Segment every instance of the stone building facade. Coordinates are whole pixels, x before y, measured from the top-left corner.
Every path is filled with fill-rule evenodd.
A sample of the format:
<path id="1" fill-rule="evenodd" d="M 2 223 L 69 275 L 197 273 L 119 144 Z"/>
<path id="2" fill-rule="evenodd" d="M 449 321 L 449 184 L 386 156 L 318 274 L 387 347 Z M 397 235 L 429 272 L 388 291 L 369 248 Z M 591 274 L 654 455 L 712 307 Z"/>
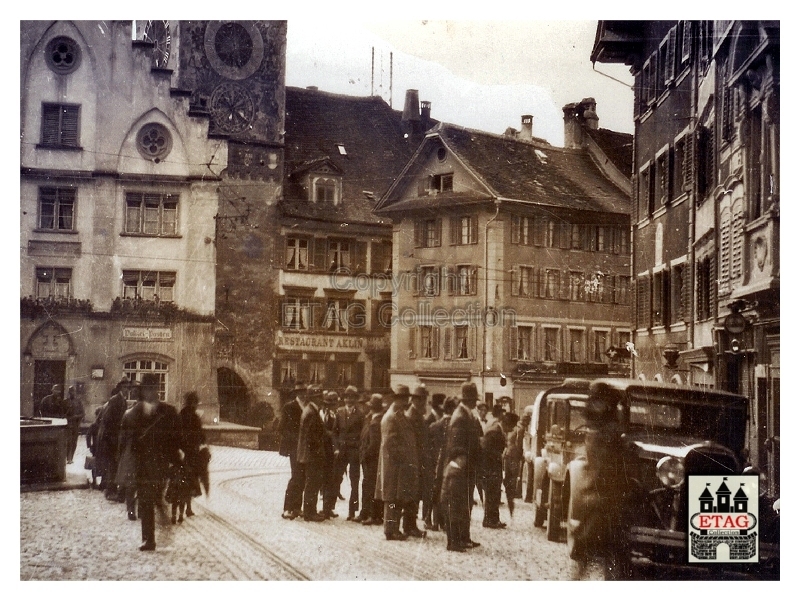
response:
<path id="1" fill-rule="evenodd" d="M 637 377 L 707 386 L 744 394 L 752 399 L 749 460 L 766 473 L 771 494 L 779 489 L 780 339 L 780 168 L 780 112 L 779 23 L 775 21 L 600 21 L 591 60 L 628 64 L 635 78 L 634 203 L 633 269 L 636 280 L 635 343 L 638 354 L 635 371 Z"/>

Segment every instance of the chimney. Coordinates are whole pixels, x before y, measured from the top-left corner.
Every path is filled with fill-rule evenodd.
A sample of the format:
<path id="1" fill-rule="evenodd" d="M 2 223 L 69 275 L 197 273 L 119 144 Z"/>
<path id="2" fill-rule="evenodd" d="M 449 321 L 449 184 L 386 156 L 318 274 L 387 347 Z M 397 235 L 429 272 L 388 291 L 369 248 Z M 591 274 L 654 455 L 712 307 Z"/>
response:
<path id="1" fill-rule="evenodd" d="M 519 139 L 525 141 L 532 141 L 533 115 L 522 115 L 521 120 L 521 130 L 519 135 Z"/>
<path id="2" fill-rule="evenodd" d="M 421 125 L 418 90 L 409 88 L 406 92 L 405 101 L 401 122 L 405 132 L 410 134 L 419 133 Z"/>
<path id="3" fill-rule="evenodd" d="M 430 125 L 431 107 L 431 101 L 421 101 L 421 125 L 422 131 L 427 131 Z"/>
<path id="4" fill-rule="evenodd" d="M 596 112 L 596 103 L 595 99 L 590 97 L 591 98 L 586 98 L 581 101 L 581 105 L 584 109 L 582 116 L 585 123 L 588 128 L 593 130 L 597 130 L 599 126 L 599 118 Z"/>

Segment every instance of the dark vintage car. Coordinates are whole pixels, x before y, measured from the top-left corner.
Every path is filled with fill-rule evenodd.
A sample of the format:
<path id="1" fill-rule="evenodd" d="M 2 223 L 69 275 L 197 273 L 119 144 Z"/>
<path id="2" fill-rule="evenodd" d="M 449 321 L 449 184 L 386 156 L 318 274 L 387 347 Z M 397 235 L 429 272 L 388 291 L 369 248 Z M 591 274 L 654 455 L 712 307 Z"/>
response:
<path id="1" fill-rule="evenodd" d="M 689 566 L 687 546 L 687 517 L 688 505 L 686 476 L 692 474 L 726 475 L 744 473 L 746 430 L 748 422 L 748 399 L 742 396 L 706 389 L 634 380 L 600 379 L 590 384 L 587 401 L 586 453 L 576 458 L 570 466 L 562 497 L 567 509 L 567 546 L 571 558 L 580 562 L 600 558 L 604 561 L 606 578 L 615 579 L 638 578 L 645 569 L 659 568 L 692 577 L 705 568 L 710 577 L 716 578 L 707 565 Z M 726 564 L 725 568 L 744 577 L 769 579 L 779 577 L 778 523 L 771 499 L 761 497 L 760 501 L 759 564 Z"/>
<path id="2" fill-rule="evenodd" d="M 543 391 L 536 399 L 532 413 L 536 420 L 531 426 L 533 445 L 537 450 L 533 459 L 534 477 L 533 483 L 535 512 L 534 525 L 538 527 L 546 526 L 547 540 L 565 542 L 566 506 L 562 500 L 565 481 L 569 479 L 569 472 L 576 458 L 584 455 L 586 426 L 585 416 L 589 385 L 589 380 L 567 379 L 558 387 Z"/>

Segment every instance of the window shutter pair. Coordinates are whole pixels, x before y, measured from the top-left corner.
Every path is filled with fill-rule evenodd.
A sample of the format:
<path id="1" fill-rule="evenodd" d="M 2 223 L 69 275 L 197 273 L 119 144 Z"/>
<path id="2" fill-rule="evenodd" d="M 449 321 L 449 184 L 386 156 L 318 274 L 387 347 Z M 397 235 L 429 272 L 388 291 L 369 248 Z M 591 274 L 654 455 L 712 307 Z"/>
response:
<path id="1" fill-rule="evenodd" d="M 312 266 L 317 270 L 323 270 L 327 269 L 327 238 L 315 238 L 310 240 L 308 245 L 313 246 L 313 255 L 312 252 L 312 248 L 309 248 L 309 256 L 313 262 L 310 266 Z"/>
<path id="2" fill-rule="evenodd" d="M 517 215 L 512 215 L 511 224 L 511 244 L 520 244 L 521 221 L 521 217 Z"/>
<path id="3" fill-rule="evenodd" d="M 650 283 L 648 275 L 637 278 L 637 327 L 642 328 L 650 328 Z"/>
<path id="4" fill-rule="evenodd" d="M 518 326 L 510 326 L 508 338 L 509 342 L 508 351 L 508 356 L 510 360 L 518 360 Z"/>

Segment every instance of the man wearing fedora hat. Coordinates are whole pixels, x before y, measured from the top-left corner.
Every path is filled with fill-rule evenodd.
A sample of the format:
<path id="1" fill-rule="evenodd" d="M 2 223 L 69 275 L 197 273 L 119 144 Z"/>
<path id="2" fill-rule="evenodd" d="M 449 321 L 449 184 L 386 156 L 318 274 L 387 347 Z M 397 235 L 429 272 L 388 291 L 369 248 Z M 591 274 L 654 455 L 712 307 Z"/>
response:
<path id="1" fill-rule="evenodd" d="M 400 520 L 403 509 L 408 510 L 410 505 L 415 505 L 418 496 L 419 462 L 414 431 L 405 414 L 409 404 L 410 392 L 408 386 L 398 385 L 391 405 L 381 420 L 381 444 L 379 456 L 379 465 L 376 486 L 376 497 L 384 502 L 384 533 L 387 540 L 406 540 L 411 532 L 400 533 Z"/>
<path id="2" fill-rule="evenodd" d="M 298 438 L 297 461 L 303 472 L 304 480 L 302 513 L 305 521 L 322 521 L 326 518 L 317 512 L 317 503 L 323 480 L 325 431 L 318 404 L 323 400 L 323 393 L 321 387 L 312 385 L 308 387 L 305 397 L 301 400 L 304 405 L 300 423 Z"/>
<path id="3" fill-rule="evenodd" d="M 428 391 L 424 384 L 416 387 L 411 395 L 411 405 L 406 412 L 406 416 L 414 432 L 416 443 L 417 455 L 419 460 L 418 497 L 404 508 L 403 515 L 403 530 L 410 535 L 421 538 L 419 529 L 416 522 L 419 510 L 419 503 L 423 496 L 426 485 L 427 474 L 425 470 L 425 463 L 424 458 L 428 435 L 428 428 L 425 421 L 425 413 L 428 395 Z"/>
<path id="4" fill-rule="evenodd" d="M 359 458 L 363 471 L 362 494 L 362 509 L 356 520 L 365 525 L 371 525 L 382 524 L 383 507 L 382 503 L 375 499 L 375 491 L 381 441 L 381 420 L 384 413 L 382 405 L 383 399 L 381 394 L 373 393 L 370 398 L 368 405 L 369 413 L 365 416 L 360 438 L 360 445 Z"/>
<path id="5" fill-rule="evenodd" d="M 322 488 L 323 504 L 322 515 L 326 518 L 336 518 L 335 507 L 339 490 L 339 480 L 337 476 L 337 459 L 339 451 L 337 447 L 338 429 L 336 414 L 336 408 L 339 401 L 339 395 L 334 391 L 328 391 L 323 394 L 323 405 L 320 411 L 320 416 L 324 426 L 324 454 Z"/>
<path id="6" fill-rule="evenodd" d="M 359 507 L 359 496 L 360 468 L 359 452 L 361 431 L 364 425 L 364 416 L 356 405 L 359 395 L 356 386 L 349 385 L 343 393 L 345 405 L 337 409 L 336 416 L 338 436 L 337 441 L 338 453 L 336 471 L 336 479 L 339 486 L 347 469 L 351 486 L 347 520 L 356 520 L 356 513 Z"/>
<path id="7" fill-rule="evenodd" d="M 472 413 L 478 401 L 477 387 L 473 382 L 462 383 L 460 402 L 452 414 L 447 432 L 443 458 L 444 467 L 441 497 L 448 543 L 447 550 L 461 552 L 480 545 L 470 539 L 470 515 L 472 491 L 476 485 L 478 469 L 481 461 L 481 426 Z"/>
<path id="8" fill-rule="evenodd" d="M 180 461 L 180 444 L 181 436 L 180 421 L 176 408 L 159 399 L 160 378 L 156 373 L 144 373 L 141 379 L 140 393 L 142 401 L 130 409 L 129 427 L 132 443 L 131 447 L 135 463 L 136 485 L 141 523 L 143 543 L 139 550 L 148 551 L 155 551 L 155 508 L 163 509 L 163 493 L 166 479 L 171 468 Z"/>
<path id="9" fill-rule="evenodd" d="M 304 481 L 304 477 L 299 467 L 297 460 L 298 439 L 303 405 L 301 398 L 305 396 L 307 386 L 301 382 L 297 382 L 291 393 L 291 400 L 282 406 L 280 425 L 279 423 L 280 439 L 279 454 L 289 458 L 290 463 L 291 475 L 286 488 L 282 517 L 286 519 L 293 519 L 301 515 L 302 507 L 302 497 Z"/>
<path id="10" fill-rule="evenodd" d="M 426 529 L 433 530 L 432 515 L 434 486 L 438 454 L 438 450 L 434 450 L 431 434 L 431 426 L 443 417 L 442 407 L 446 396 L 440 392 L 431 395 L 431 409 L 424 419 L 426 431 L 425 444 L 421 458 L 422 464 L 422 515 Z"/>
<path id="11" fill-rule="evenodd" d="M 121 421 L 127 409 L 127 394 L 130 384 L 127 377 L 123 377 L 114 388 L 103 413 L 98 435 L 99 459 L 102 464 L 103 481 L 106 485 L 104 494 L 107 499 L 112 501 L 125 502 L 124 491 L 121 495 L 116 485 L 116 478 L 119 460 L 119 449 L 118 444 Z"/>

